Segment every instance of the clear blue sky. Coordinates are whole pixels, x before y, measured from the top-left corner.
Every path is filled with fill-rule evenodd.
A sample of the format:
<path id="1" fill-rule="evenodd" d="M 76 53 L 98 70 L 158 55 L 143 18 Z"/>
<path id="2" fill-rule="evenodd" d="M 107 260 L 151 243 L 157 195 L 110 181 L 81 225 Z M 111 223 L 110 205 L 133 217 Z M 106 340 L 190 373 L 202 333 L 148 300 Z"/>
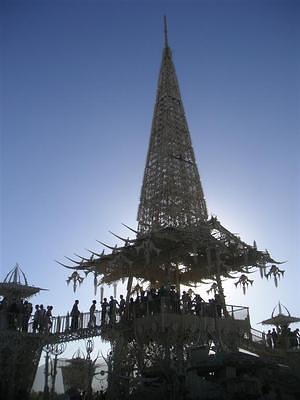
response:
<path id="1" fill-rule="evenodd" d="M 163 43 L 162 15 L 168 14 L 169 36 L 193 143 L 209 212 L 217 216 L 223 224 L 250 244 L 255 239 L 260 249 L 268 249 L 275 259 L 287 260 L 285 277 L 276 289 L 273 282 L 260 279 L 258 274 L 251 276 L 256 280 L 245 297 L 232 283 L 226 285 L 228 303 L 250 306 L 252 325 L 259 329 L 258 322 L 269 316 L 279 299 L 293 314 L 300 315 L 299 274 L 300 205 L 299 122 L 299 2 L 287 0 L 278 1 L 252 0 L 228 1 L 84 1 L 68 0 L 11 1 L 2 0 L 1 5 L 1 278 L 19 261 L 30 282 L 50 290 L 33 299 L 34 303 L 53 304 L 55 313 L 64 313 L 70 309 L 75 298 L 80 298 L 81 308 L 87 310 L 93 297 L 92 280 L 87 280 L 75 295 L 65 281 L 69 273 L 53 261 L 77 253 L 88 255 L 84 248 L 102 250 L 95 240 L 116 244 L 108 230 L 124 235 L 128 235 L 121 222 L 136 228 L 136 216 L 149 137 Z M 199 289 L 204 296 L 208 287 Z"/>

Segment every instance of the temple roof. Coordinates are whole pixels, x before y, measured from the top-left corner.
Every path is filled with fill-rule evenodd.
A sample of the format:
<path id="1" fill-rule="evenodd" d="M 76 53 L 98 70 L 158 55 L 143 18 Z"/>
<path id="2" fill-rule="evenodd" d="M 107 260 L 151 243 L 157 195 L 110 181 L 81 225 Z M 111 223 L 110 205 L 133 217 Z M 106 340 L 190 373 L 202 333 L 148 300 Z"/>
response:
<path id="1" fill-rule="evenodd" d="M 4 297 L 19 299 L 23 299 L 28 298 L 37 293 L 41 290 L 45 290 L 47 289 L 42 289 L 38 287 L 30 286 L 24 273 L 20 267 L 18 263 L 16 263 L 15 267 L 9 271 L 5 278 L 3 282 L 0 282 L 0 295 Z"/>
<path id="2" fill-rule="evenodd" d="M 189 285 L 193 285 L 207 279 L 212 279 L 218 274 L 226 278 L 237 278 L 231 274 L 240 273 L 246 274 L 260 268 L 263 275 L 267 277 L 266 265 L 270 263 L 278 264 L 271 257 L 269 253 L 257 250 L 256 245 L 249 245 L 223 227 L 215 217 L 202 224 L 199 228 L 190 230 L 180 230 L 176 228 L 164 228 L 160 230 L 154 231 L 142 236 L 137 235 L 136 239 L 131 240 L 119 238 L 125 242 L 123 247 L 113 247 L 102 244 L 111 250 L 110 254 L 92 252 L 92 256 L 88 259 L 83 257 L 77 261 L 66 257 L 75 264 L 73 268 L 61 263 L 65 267 L 79 271 L 92 272 L 102 277 L 98 284 L 109 284 L 131 276 L 147 281 L 164 283 L 168 282 Z M 278 267 L 272 265 L 273 269 Z"/>
<path id="3" fill-rule="evenodd" d="M 283 305 L 279 302 L 277 306 L 275 306 L 272 312 L 271 316 L 272 317 L 261 322 L 261 324 L 268 325 L 273 325 L 282 327 L 283 326 L 287 326 L 292 323 L 300 322 L 300 318 L 291 316 L 289 310 Z M 278 310 L 278 314 L 274 315 L 276 310 Z M 283 312 L 283 308 L 285 309 L 286 313 Z"/>

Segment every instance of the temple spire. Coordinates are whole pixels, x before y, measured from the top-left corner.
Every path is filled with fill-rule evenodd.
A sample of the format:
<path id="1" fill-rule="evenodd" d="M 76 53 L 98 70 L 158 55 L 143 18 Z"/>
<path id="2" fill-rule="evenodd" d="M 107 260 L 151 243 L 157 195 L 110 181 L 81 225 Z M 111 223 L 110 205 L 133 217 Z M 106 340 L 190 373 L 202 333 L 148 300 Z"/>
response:
<path id="1" fill-rule="evenodd" d="M 145 233 L 166 227 L 175 227 L 181 229 L 189 229 L 207 220 L 207 210 L 187 123 L 175 69 L 172 59 L 172 52 L 168 46 L 167 27 L 166 18 L 164 17 L 165 44 L 160 71 L 149 146 L 137 219 L 139 224 L 138 229 L 139 233 Z"/>
<path id="2" fill-rule="evenodd" d="M 165 44 L 165 48 L 166 48 L 170 47 L 168 45 L 168 34 L 167 19 L 166 15 L 164 15 L 164 34 Z"/>

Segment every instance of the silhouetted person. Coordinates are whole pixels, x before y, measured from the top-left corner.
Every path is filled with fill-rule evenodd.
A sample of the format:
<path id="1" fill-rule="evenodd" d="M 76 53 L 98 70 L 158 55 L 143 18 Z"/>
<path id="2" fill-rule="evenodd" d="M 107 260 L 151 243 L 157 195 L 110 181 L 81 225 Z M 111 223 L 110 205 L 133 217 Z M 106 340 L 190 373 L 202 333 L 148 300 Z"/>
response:
<path id="1" fill-rule="evenodd" d="M 24 301 L 23 308 L 23 314 L 22 327 L 22 331 L 27 332 L 28 330 L 29 319 L 30 319 L 32 312 L 32 304 L 27 301 Z"/>
<path id="2" fill-rule="evenodd" d="M 203 300 L 199 294 L 196 294 L 194 301 L 195 305 L 195 311 L 196 315 L 200 316 L 201 314 L 202 316 L 203 304 L 202 305 L 203 301 Z"/>
<path id="3" fill-rule="evenodd" d="M 266 336 L 266 339 L 267 347 L 272 348 L 272 335 L 271 330 L 268 330 L 268 332 Z"/>
<path id="4" fill-rule="evenodd" d="M 274 327 L 271 334 L 272 336 L 273 344 L 274 348 L 276 348 L 278 344 L 278 335 Z"/>
<path id="5" fill-rule="evenodd" d="M 124 298 L 123 295 L 120 295 L 119 308 L 119 312 L 121 319 L 122 319 L 125 313 L 125 311 L 126 303 Z"/>
<path id="6" fill-rule="evenodd" d="M 43 306 L 43 304 L 42 303 L 39 307 L 38 320 L 38 330 L 39 332 L 43 332 L 45 330 L 46 326 L 46 311 Z"/>
<path id="7" fill-rule="evenodd" d="M 106 319 L 107 311 L 107 307 L 108 309 L 109 305 L 107 301 L 107 298 L 104 298 L 102 303 L 101 304 L 101 324 L 104 324 Z"/>
<path id="8" fill-rule="evenodd" d="M 49 332 L 51 331 L 52 323 L 52 314 L 53 306 L 47 306 L 47 310 L 45 314 L 45 328 L 47 332 Z"/>
<path id="9" fill-rule="evenodd" d="M 32 330 L 33 328 L 33 333 L 36 333 L 37 329 L 38 331 L 39 321 L 39 305 L 36 305 L 35 307 L 35 311 L 33 319 Z"/>
<path id="10" fill-rule="evenodd" d="M 109 317 L 110 323 L 114 323 L 116 322 L 116 318 L 117 304 L 118 304 L 117 300 L 112 297 L 114 296 L 110 296 L 109 307 Z"/>
<path id="11" fill-rule="evenodd" d="M 92 304 L 89 310 L 90 315 L 89 322 L 88 324 L 89 328 L 95 327 L 96 325 L 96 317 L 95 313 L 96 309 L 96 300 L 93 300 Z"/>
<path id="12" fill-rule="evenodd" d="M 71 313 L 71 330 L 77 330 L 78 328 L 78 321 L 80 314 L 80 312 L 78 308 L 79 300 L 75 300 L 75 302 L 72 308 Z"/>

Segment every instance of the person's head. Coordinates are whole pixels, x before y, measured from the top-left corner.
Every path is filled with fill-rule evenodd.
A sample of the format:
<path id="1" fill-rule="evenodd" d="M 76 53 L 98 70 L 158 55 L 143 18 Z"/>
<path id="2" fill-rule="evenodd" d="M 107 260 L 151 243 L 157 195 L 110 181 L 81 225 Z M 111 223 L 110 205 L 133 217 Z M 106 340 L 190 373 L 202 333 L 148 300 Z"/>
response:
<path id="1" fill-rule="evenodd" d="M 43 304 L 41 304 L 40 307 L 41 310 L 44 309 Z"/>
<path id="2" fill-rule="evenodd" d="M 79 304 L 79 300 L 75 300 L 75 304 Z"/>
<path id="3" fill-rule="evenodd" d="M 35 308 L 37 311 L 39 309 L 39 305 L 36 305 Z"/>
<path id="4" fill-rule="evenodd" d="M 94 301 L 91 303 L 96 304 L 96 300 L 92 300 Z"/>
<path id="5" fill-rule="evenodd" d="M 110 296 L 110 299 L 113 300 L 113 296 Z"/>
<path id="6" fill-rule="evenodd" d="M 121 299 L 123 299 L 123 295 L 121 293 L 120 298 Z"/>
<path id="7" fill-rule="evenodd" d="M 107 302 L 107 298 L 104 298 L 104 302 Z"/>

